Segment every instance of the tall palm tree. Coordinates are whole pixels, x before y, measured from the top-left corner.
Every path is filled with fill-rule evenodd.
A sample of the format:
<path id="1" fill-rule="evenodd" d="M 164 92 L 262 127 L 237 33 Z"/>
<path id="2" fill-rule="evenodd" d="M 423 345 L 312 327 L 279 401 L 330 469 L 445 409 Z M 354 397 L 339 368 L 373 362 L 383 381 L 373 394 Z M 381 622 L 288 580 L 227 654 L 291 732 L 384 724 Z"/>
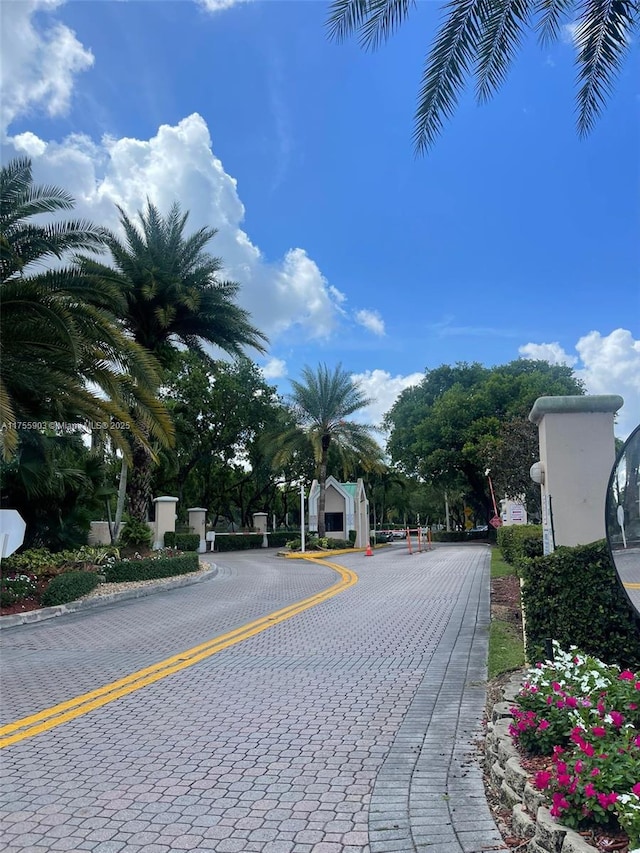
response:
<path id="1" fill-rule="evenodd" d="M 591 130 L 604 105 L 627 53 L 640 19 L 640 6 L 636 0 L 449 0 L 445 7 L 447 16 L 434 41 L 425 64 L 415 118 L 414 139 L 417 152 L 421 153 L 432 146 L 442 128 L 444 119 L 451 117 L 466 79 L 474 70 L 476 95 L 479 103 L 488 100 L 504 80 L 527 29 L 535 30 L 541 45 L 545 46 L 559 37 L 562 22 L 572 22 L 573 37 L 577 47 L 577 76 L 579 88 L 577 93 L 578 131 L 582 137 Z M 374 49 L 391 35 L 409 14 L 416 0 L 332 0 L 328 25 L 330 37 L 341 40 L 357 32 L 364 47 Z"/>
<path id="2" fill-rule="evenodd" d="M 205 252 L 205 247 L 216 234 L 216 229 L 204 227 L 187 237 L 184 233 L 189 213 L 182 213 L 178 204 L 174 204 L 166 217 L 149 201 L 145 211 L 138 213 L 138 223 L 134 223 L 122 208 L 118 208 L 124 240 L 112 234 L 107 240 L 112 266 L 107 266 L 87 257 L 81 260 L 81 270 L 115 286 L 125 300 L 120 317 L 134 341 L 149 350 L 165 370 L 171 366 L 180 346 L 202 353 L 205 342 L 234 355 L 242 355 L 246 346 L 264 352 L 267 338 L 250 323 L 250 314 L 234 302 L 240 288 L 238 283 L 221 279 L 222 260 Z M 136 519 L 145 520 L 151 494 L 152 468 L 153 460 L 148 448 L 140 441 L 134 445 L 133 464 L 128 484 L 129 511 Z"/>
<path id="3" fill-rule="evenodd" d="M 306 365 L 302 372 L 302 381 L 292 381 L 292 410 L 297 426 L 282 437 L 281 461 L 301 449 L 301 437 L 306 441 L 306 448 L 312 451 L 316 467 L 316 474 L 320 488 L 318 507 L 318 536 L 323 537 L 326 531 L 325 522 L 325 489 L 330 446 L 340 452 L 341 465 L 346 465 L 348 457 L 356 457 L 364 470 L 379 463 L 383 452 L 373 437 L 373 427 L 346 419 L 372 402 L 339 363 L 333 371 L 322 363 L 315 371 Z"/>
<path id="4" fill-rule="evenodd" d="M 30 159 L 17 157 L 0 170 L 0 420 L 4 426 L 0 435 L 5 459 L 17 452 L 20 424 L 63 422 L 74 425 L 85 421 L 106 424 L 114 444 L 129 452 L 120 424 L 130 422 L 134 408 L 147 433 L 166 441 L 171 428 L 165 408 L 154 396 L 158 375 L 154 358 L 128 337 L 113 312 L 123 305 L 121 293 L 107 282 L 83 272 L 68 260 L 68 253 L 80 250 L 100 251 L 108 235 L 105 230 L 80 220 L 34 222 L 32 217 L 72 209 L 75 200 L 58 186 L 34 186 Z M 134 425 L 139 440 L 144 440 L 144 433 Z"/>

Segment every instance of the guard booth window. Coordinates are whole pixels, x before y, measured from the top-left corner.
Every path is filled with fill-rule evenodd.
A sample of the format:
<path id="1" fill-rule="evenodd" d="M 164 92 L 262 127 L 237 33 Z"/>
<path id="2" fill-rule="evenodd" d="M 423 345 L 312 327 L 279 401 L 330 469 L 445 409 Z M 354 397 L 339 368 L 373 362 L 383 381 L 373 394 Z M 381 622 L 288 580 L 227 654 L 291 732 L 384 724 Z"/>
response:
<path id="1" fill-rule="evenodd" d="M 344 530 L 343 519 L 344 514 L 341 512 L 329 512 L 325 514 L 325 528 L 326 532 L 341 532 Z"/>

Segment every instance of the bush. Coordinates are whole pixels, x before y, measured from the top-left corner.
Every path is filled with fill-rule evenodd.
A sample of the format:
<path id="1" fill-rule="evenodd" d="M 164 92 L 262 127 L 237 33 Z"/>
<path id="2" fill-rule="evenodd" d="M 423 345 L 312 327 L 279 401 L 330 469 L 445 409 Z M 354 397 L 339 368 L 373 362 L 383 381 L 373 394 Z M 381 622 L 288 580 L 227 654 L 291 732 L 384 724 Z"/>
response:
<path id="1" fill-rule="evenodd" d="M 290 531 L 280 530 L 281 531 L 269 532 L 268 535 L 268 543 L 269 547 L 284 547 L 292 535 Z"/>
<path id="2" fill-rule="evenodd" d="M 164 536 L 164 543 L 165 547 L 174 547 L 180 551 L 189 552 L 198 550 L 200 542 L 199 535 L 192 533 L 188 533 L 166 532 Z"/>
<path id="3" fill-rule="evenodd" d="M 44 592 L 42 598 L 42 606 L 52 606 L 59 605 L 74 601 L 93 590 L 99 583 L 99 579 L 96 574 L 88 572 L 68 572 L 53 578 Z"/>
<path id="4" fill-rule="evenodd" d="M 5 607 L 24 600 L 33 596 L 37 589 L 36 578 L 33 574 L 18 573 L 13 574 L 4 574 L 0 579 L 0 606 Z"/>
<path id="5" fill-rule="evenodd" d="M 199 559 L 197 553 L 189 552 L 189 553 L 177 556 L 168 556 L 152 557 L 135 560 L 124 560 L 111 563 L 105 566 L 104 571 L 105 578 L 107 583 L 129 582 L 164 578 L 199 571 Z"/>
<path id="6" fill-rule="evenodd" d="M 129 518 L 126 522 L 120 534 L 119 543 L 128 546 L 138 546 L 149 547 L 151 543 L 151 530 L 146 522 L 142 522 L 136 519 Z"/>
<path id="7" fill-rule="evenodd" d="M 245 550 L 262 547 L 263 535 L 261 534 L 241 534 L 217 535 L 215 541 L 215 551 L 222 552 L 237 550 Z"/>
<path id="8" fill-rule="evenodd" d="M 356 540 L 357 536 L 357 532 L 354 530 L 349 530 L 348 533 L 348 538 L 352 548 L 353 546 L 354 548 Z"/>
<path id="9" fill-rule="evenodd" d="M 497 534 L 497 544 L 506 562 L 518 568 L 519 562 L 524 558 L 537 557 L 543 555 L 542 530 L 541 525 L 510 525 L 499 527 Z"/>
<path id="10" fill-rule="evenodd" d="M 635 668 L 640 667 L 640 620 L 622 590 L 604 540 L 584 546 L 570 547 L 563 546 L 548 556 L 522 560 L 519 565 L 523 580 L 523 604 L 525 613 L 527 634 L 527 656 L 529 660 L 544 660 L 544 638 L 555 638 L 565 650 L 573 643 L 606 663 Z"/>

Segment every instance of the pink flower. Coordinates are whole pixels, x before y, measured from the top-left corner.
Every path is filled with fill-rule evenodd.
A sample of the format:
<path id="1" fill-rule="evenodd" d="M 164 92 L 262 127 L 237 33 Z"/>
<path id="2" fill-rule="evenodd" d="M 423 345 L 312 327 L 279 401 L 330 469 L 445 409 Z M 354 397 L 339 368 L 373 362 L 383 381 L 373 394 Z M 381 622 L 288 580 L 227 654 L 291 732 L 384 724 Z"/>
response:
<path id="1" fill-rule="evenodd" d="M 635 674 L 629 670 L 625 670 L 620 673 L 619 678 L 621 680 L 634 680 L 635 678 Z"/>
<path id="2" fill-rule="evenodd" d="M 637 782 L 632 788 L 632 792 L 637 795 L 640 796 L 640 782 Z"/>
<path id="3" fill-rule="evenodd" d="M 534 782 L 535 786 L 540 790 L 544 790 L 548 787 L 553 774 L 548 771 L 540 771 L 536 774 Z"/>
<path id="4" fill-rule="evenodd" d="M 552 682 L 551 686 L 554 692 L 562 692 L 561 686 L 557 681 L 553 681 L 555 682 Z"/>
<path id="5" fill-rule="evenodd" d="M 637 704 L 633 703 L 629 703 L 628 706 L 629 710 L 637 710 L 638 707 Z"/>
<path id="6" fill-rule="evenodd" d="M 566 697 L 566 705 L 571 708 L 576 708 L 578 703 L 577 702 L 576 698 L 571 696 L 567 696 L 569 697 Z"/>
<path id="7" fill-rule="evenodd" d="M 606 810 L 609 805 L 613 805 L 618 798 L 618 793 L 612 792 L 608 794 L 598 793 L 597 798 L 602 808 Z"/>
<path id="8" fill-rule="evenodd" d="M 625 718 L 624 718 L 623 714 L 618 711 L 611 711 L 610 714 L 613 724 L 616 728 L 620 728 L 624 722 Z"/>
<path id="9" fill-rule="evenodd" d="M 588 756 L 593 756 L 595 751 L 593 746 L 589 743 L 584 743 L 580 745 L 583 753 Z"/>
<path id="10" fill-rule="evenodd" d="M 591 774 L 589 774 L 593 777 L 600 775 L 600 769 L 596 767 L 594 767 L 593 769 L 592 767 Z"/>
<path id="11" fill-rule="evenodd" d="M 558 783 L 560 787 L 569 787 L 571 783 L 572 778 L 569 774 L 565 773 L 559 773 L 557 779 Z"/>
<path id="12" fill-rule="evenodd" d="M 538 725 L 538 730 L 544 730 L 548 728 L 549 726 L 549 721 L 545 719 L 541 719 Z"/>
<path id="13" fill-rule="evenodd" d="M 579 774 L 582 772 L 583 766 L 583 762 L 579 759 L 575 762 L 574 769 L 575 773 Z"/>
<path id="14" fill-rule="evenodd" d="M 595 788 L 593 784 L 589 782 L 585 785 L 584 790 L 584 794 L 587 798 L 596 796 L 596 792 Z"/>
<path id="15" fill-rule="evenodd" d="M 565 798 L 559 793 L 554 793 L 552 798 L 553 800 L 553 805 L 549 812 L 553 815 L 552 816 L 556 817 L 560 816 L 562 812 L 569 808 L 569 804 Z"/>
<path id="16" fill-rule="evenodd" d="M 606 729 L 600 726 L 596 726 L 591 729 L 593 735 L 597 737 L 602 737 L 606 736 Z"/>

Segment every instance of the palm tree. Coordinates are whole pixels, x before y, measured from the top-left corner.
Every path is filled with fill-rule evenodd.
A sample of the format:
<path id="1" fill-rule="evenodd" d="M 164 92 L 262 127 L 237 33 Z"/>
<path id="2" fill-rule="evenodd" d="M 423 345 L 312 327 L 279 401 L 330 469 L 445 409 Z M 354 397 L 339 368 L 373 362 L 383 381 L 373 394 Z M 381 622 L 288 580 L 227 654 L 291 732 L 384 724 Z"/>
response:
<path id="1" fill-rule="evenodd" d="M 34 186 L 30 159 L 18 157 L 0 170 L 0 420 L 4 426 L 1 435 L 3 456 L 8 459 L 17 453 L 20 425 L 59 422 L 73 425 L 88 421 L 105 425 L 115 445 L 127 453 L 129 449 L 120 425 L 131 421 L 134 408 L 146 432 L 166 442 L 171 428 L 165 408 L 154 396 L 158 377 L 155 359 L 128 337 L 112 312 L 123 305 L 121 293 L 107 282 L 87 274 L 65 260 L 69 252 L 80 250 L 100 251 L 107 237 L 107 231 L 82 220 L 34 222 L 32 217 L 72 209 L 74 199 L 58 186 Z M 134 425 L 139 440 L 144 440 L 144 434 Z"/>
<path id="2" fill-rule="evenodd" d="M 436 37 L 426 61 L 415 118 L 414 137 L 416 152 L 422 153 L 432 146 L 442 128 L 444 119 L 451 117 L 466 79 L 474 69 L 476 96 L 480 103 L 487 101 L 505 79 L 511 63 L 527 29 L 532 28 L 543 46 L 558 39 L 563 21 L 573 21 L 573 35 L 577 48 L 578 91 L 577 95 L 578 133 L 583 137 L 591 130 L 612 88 L 615 77 L 622 65 L 640 18 L 638 0 L 509 0 L 451 0 L 446 4 L 447 16 Z M 374 49 L 391 35 L 408 15 L 415 3 L 408 0 L 333 0 L 328 23 L 330 37 L 340 41 L 356 31 L 365 48 Z"/>
<path id="3" fill-rule="evenodd" d="M 320 488 L 318 507 L 318 536 L 325 536 L 325 489 L 330 446 L 339 452 L 342 466 L 347 465 L 354 457 L 358 459 L 362 468 L 366 470 L 378 464 L 382 456 L 382 450 L 372 436 L 373 427 L 347 420 L 349 416 L 362 409 L 371 402 L 340 364 L 332 371 L 322 363 L 315 371 L 306 365 L 302 372 L 302 382 L 292 381 L 292 410 L 297 426 L 282 437 L 282 448 L 279 461 L 283 461 L 304 448 L 312 451 L 316 467 L 316 474 Z"/>
<path id="4" fill-rule="evenodd" d="M 125 300 L 120 317 L 134 341 L 152 353 L 164 369 L 171 367 L 180 346 L 204 354 L 203 343 L 212 344 L 233 355 L 241 356 L 246 346 L 264 353 L 267 338 L 250 323 L 250 315 L 234 302 L 240 287 L 238 283 L 219 279 L 223 261 L 205 252 L 205 247 L 216 234 L 216 229 L 205 227 L 186 237 L 184 232 L 189 213 L 181 213 L 179 205 L 174 204 L 165 218 L 152 203 L 148 201 L 146 211 L 138 213 L 139 224 L 135 223 L 119 208 L 124 241 L 112 234 L 107 241 L 113 266 L 107 266 L 87 257 L 81 260 L 81 270 L 115 286 Z M 148 448 L 139 442 L 134 445 L 133 465 L 128 485 L 129 511 L 136 519 L 145 520 L 147 513 L 151 491 L 153 460 Z"/>

